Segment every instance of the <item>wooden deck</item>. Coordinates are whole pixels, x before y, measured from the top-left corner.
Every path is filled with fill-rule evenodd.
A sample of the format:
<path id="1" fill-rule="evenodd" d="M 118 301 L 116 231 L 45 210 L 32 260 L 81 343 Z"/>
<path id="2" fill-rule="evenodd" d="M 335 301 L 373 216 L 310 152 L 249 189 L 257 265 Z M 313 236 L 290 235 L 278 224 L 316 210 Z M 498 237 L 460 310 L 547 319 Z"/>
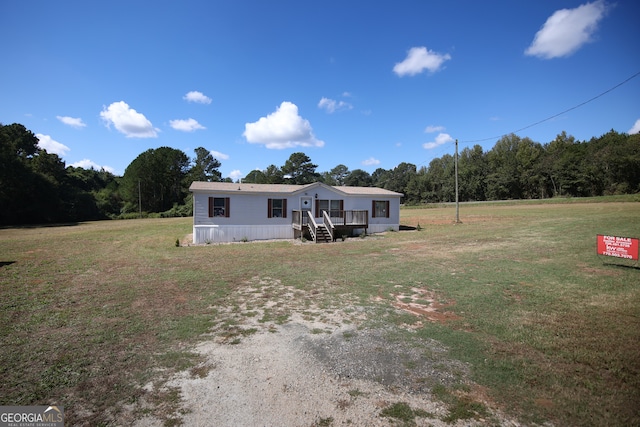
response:
<path id="1" fill-rule="evenodd" d="M 326 242 L 335 240 L 338 232 L 343 231 L 363 228 L 368 229 L 368 218 L 369 212 L 366 210 L 345 210 L 323 211 L 322 222 L 318 223 L 310 211 L 292 210 L 292 227 L 300 232 L 308 230 L 312 236 L 313 240 L 317 242 L 322 241 Z"/>

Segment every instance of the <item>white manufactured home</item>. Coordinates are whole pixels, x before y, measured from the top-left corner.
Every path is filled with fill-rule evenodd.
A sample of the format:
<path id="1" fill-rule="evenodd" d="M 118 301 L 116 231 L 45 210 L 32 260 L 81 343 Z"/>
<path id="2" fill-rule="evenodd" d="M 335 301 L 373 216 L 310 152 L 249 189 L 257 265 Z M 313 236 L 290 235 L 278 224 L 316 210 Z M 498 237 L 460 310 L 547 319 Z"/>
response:
<path id="1" fill-rule="evenodd" d="M 369 234 L 392 230 L 399 231 L 400 201 L 403 194 L 375 187 L 330 186 L 319 182 L 305 185 L 235 183 L 221 182 L 196 182 L 192 183 L 190 190 L 193 194 L 193 243 L 198 244 L 205 243 L 298 238 L 306 234 L 315 242 L 331 242 L 339 235 L 365 232 Z"/>

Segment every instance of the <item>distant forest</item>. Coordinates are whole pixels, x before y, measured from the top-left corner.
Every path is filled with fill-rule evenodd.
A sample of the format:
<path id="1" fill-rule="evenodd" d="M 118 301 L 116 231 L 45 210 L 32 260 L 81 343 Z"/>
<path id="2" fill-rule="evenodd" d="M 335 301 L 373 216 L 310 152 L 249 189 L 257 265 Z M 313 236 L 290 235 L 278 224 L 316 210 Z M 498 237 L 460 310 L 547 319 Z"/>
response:
<path id="1" fill-rule="evenodd" d="M 188 190 L 192 181 L 233 181 L 222 177 L 219 171 L 221 164 L 206 148 L 197 147 L 192 158 L 180 150 L 167 147 L 147 150 L 134 159 L 121 177 L 106 171 L 67 166 L 59 156 L 39 148 L 37 136 L 20 124 L 0 125 L 0 225 L 39 224 L 104 219 L 121 219 L 153 216 L 157 217 L 188 216 L 192 215 L 192 197 Z M 459 201 L 472 201 L 519 199 L 539 199 L 555 197 L 580 197 L 640 193 L 640 134 L 630 135 L 613 131 L 587 141 L 579 141 L 563 132 L 552 141 L 543 144 L 512 134 L 501 137 L 490 151 L 484 152 L 481 146 L 465 147 L 459 152 L 458 167 Z M 403 203 L 412 205 L 455 201 L 455 157 L 448 154 L 432 160 L 429 165 L 420 167 L 404 162 L 389 170 L 378 168 L 371 174 L 361 169 L 350 170 L 341 163 L 329 171 L 317 172 L 317 167 L 305 153 L 292 153 L 283 166 L 270 165 L 264 170 L 254 170 L 241 180 L 246 183 L 282 183 L 305 184 L 320 181 L 329 185 L 376 186 L 404 194 Z"/>

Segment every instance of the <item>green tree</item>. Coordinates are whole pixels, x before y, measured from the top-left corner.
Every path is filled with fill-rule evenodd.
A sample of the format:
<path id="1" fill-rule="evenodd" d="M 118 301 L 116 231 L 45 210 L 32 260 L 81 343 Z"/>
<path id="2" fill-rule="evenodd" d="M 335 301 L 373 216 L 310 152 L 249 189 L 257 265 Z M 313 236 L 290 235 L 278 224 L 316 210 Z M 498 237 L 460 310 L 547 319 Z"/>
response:
<path id="1" fill-rule="evenodd" d="M 516 152 L 517 171 L 519 183 L 519 198 L 544 198 L 546 194 L 545 187 L 545 178 L 542 166 L 542 160 L 544 153 L 543 146 L 539 143 L 535 142 L 528 138 L 523 138 L 518 145 Z"/>
<path id="2" fill-rule="evenodd" d="M 427 202 L 433 199 L 433 184 L 431 181 L 431 177 L 428 173 L 428 169 L 426 167 L 422 166 L 410 180 L 407 185 L 404 192 L 405 196 L 405 203 L 410 204 L 418 204 Z"/>
<path id="3" fill-rule="evenodd" d="M 371 175 L 372 186 L 383 188 L 387 182 L 390 178 L 391 171 L 387 170 L 383 168 L 377 168 Z"/>
<path id="4" fill-rule="evenodd" d="M 125 212 L 137 211 L 139 202 L 143 211 L 148 212 L 162 212 L 172 208 L 174 204 L 182 204 L 187 191 L 183 184 L 189 165 L 189 160 L 185 153 L 179 150 L 168 147 L 162 147 L 155 149 L 150 149 L 140 154 L 126 169 L 122 181 L 122 195 L 125 202 Z"/>
<path id="5" fill-rule="evenodd" d="M 66 170 L 66 175 L 63 187 L 65 194 L 64 198 L 68 199 L 67 208 L 69 218 L 76 220 L 97 219 L 102 219 L 117 216 L 120 212 L 123 203 L 119 195 L 117 177 L 104 169 L 99 170 L 68 166 Z"/>
<path id="6" fill-rule="evenodd" d="M 281 169 L 284 176 L 288 176 L 287 181 L 294 184 L 306 184 L 316 182 L 320 176 L 316 171 L 317 165 L 312 163 L 310 158 L 305 154 L 301 152 L 297 152 L 292 154 Z"/>
<path id="7" fill-rule="evenodd" d="M 464 148 L 460 153 L 458 162 L 459 192 L 459 199 L 462 201 L 482 201 L 486 199 L 486 193 L 487 163 L 485 155 L 480 145 L 474 145 L 473 148 Z"/>
<path id="8" fill-rule="evenodd" d="M 386 183 L 384 183 L 383 188 L 400 193 L 404 193 L 408 183 L 416 174 L 416 166 L 410 163 L 402 162 L 392 170 L 388 176 Z"/>
<path id="9" fill-rule="evenodd" d="M 612 130 L 598 138 L 592 138 L 587 145 L 586 152 L 587 161 L 584 166 L 585 174 L 592 186 L 594 195 L 607 194 L 617 194 L 632 193 L 640 191 L 640 134 L 628 135 Z"/>
<path id="10" fill-rule="evenodd" d="M 455 201 L 455 160 L 452 155 L 447 154 L 442 157 L 433 159 L 429 164 L 427 174 L 429 178 L 427 181 L 432 187 L 431 191 L 427 195 L 427 201 L 432 202 L 448 202 Z"/>
<path id="11" fill-rule="evenodd" d="M 220 161 L 213 157 L 210 151 L 202 147 L 198 147 L 194 151 L 196 155 L 192 160 L 192 164 L 187 176 L 188 184 L 189 185 L 194 181 L 200 181 L 213 182 L 220 181 L 221 177 L 221 174 L 218 169 L 221 165 Z"/>
<path id="12" fill-rule="evenodd" d="M 266 183 L 271 184 L 280 184 L 285 183 L 284 174 L 280 168 L 272 164 L 267 167 L 264 171 L 265 176 L 266 180 Z"/>
<path id="13" fill-rule="evenodd" d="M 521 198 L 520 183 L 518 165 L 516 155 L 518 147 L 521 141 L 520 137 L 514 134 L 510 134 L 502 137 L 487 154 L 487 158 L 489 169 L 489 173 L 487 177 L 487 198 L 492 200 L 513 199 L 517 199 Z"/>
<path id="14" fill-rule="evenodd" d="M 342 164 L 340 164 L 332 168 L 329 172 L 329 176 L 333 182 L 329 185 L 336 185 L 340 186 L 345 185 L 345 181 L 347 177 L 350 173 L 348 167 Z"/>
<path id="15" fill-rule="evenodd" d="M 264 172 L 261 171 L 256 169 L 252 171 L 243 178 L 242 181 L 244 183 L 250 183 L 263 184 L 267 183 L 267 178 Z"/>
<path id="16" fill-rule="evenodd" d="M 65 220 L 62 200 L 60 196 L 60 189 L 61 181 L 64 177 L 64 164 L 57 155 L 48 153 L 44 150 L 38 147 L 38 138 L 21 124 L 0 125 L 0 224 L 41 223 Z"/>
<path id="17" fill-rule="evenodd" d="M 347 186 L 354 186 L 367 187 L 371 186 L 372 181 L 369 173 L 361 169 L 355 169 L 348 174 L 344 179 L 343 184 Z"/>
<path id="18" fill-rule="evenodd" d="M 588 144 L 578 141 L 572 136 L 568 136 L 564 131 L 552 141 L 544 146 L 544 154 L 541 160 L 541 170 L 544 175 L 548 176 L 547 187 L 549 192 L 555 196 L 583 196 L 590 195 L 595 183 L 590 176 L 594 174 L 585 167 L 585 162 L 592 162 L 596 159 L 586 159 Z"/>

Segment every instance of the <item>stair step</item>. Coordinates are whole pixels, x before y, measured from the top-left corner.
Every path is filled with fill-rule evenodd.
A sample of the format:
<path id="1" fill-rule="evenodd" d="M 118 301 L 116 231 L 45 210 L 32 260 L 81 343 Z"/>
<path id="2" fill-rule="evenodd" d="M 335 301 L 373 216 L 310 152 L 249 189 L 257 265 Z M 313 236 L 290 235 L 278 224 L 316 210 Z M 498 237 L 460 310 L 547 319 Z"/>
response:
<path id="1" fill-rule="evenodd" d="M 324 225 L 319 225 L 317 229 L 316 230 L 316 243 L 328 243 L 332 241 L 331 235 Z"/>

